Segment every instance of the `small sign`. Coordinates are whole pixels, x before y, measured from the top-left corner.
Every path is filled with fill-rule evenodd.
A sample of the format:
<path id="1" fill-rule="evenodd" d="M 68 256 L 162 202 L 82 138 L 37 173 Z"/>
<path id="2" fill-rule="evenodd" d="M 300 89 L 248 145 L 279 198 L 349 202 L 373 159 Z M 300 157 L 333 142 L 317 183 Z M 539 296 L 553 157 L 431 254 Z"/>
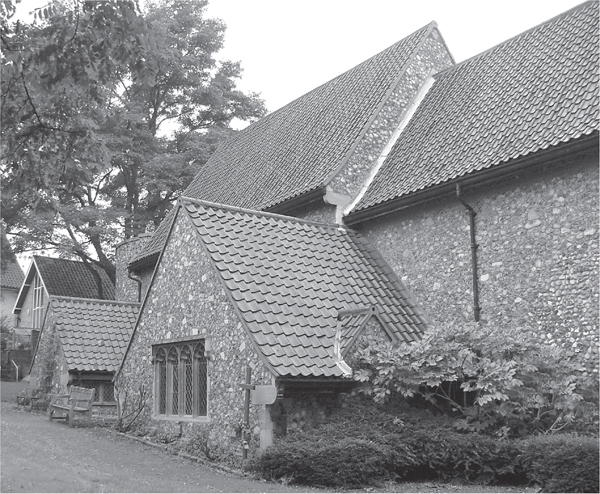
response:
<path id="1" fill-rule="evenodd" d="M 266 386 L 255 386 L 255 389 L 251 391 L 251 396 L 252 404 L 259 405 L 266 405 L 273 404 L 277 397 L 277 387 L 268 385 Z"/>

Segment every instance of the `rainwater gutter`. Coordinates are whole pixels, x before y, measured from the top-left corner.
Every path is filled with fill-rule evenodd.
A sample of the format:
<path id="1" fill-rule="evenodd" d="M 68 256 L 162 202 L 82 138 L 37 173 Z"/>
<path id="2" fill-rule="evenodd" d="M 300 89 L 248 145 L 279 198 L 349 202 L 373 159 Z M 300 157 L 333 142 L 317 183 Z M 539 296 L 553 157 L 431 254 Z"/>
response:
<path id="1" fill-rule="evenodd" d="M 480 319 L 480 313 L 482 309 L 479 304 L 478 277 L 477 266 L 477 252 L 478 244 L 476 243 L 475 226 L 475 218 L 477 213 L 475 211 L 470 205 L 466 203 L 461 194 L 460 184 L 456 183 L 456 196 L 459 202 L 466 208 L 470 218 L 470 229 L 471 251 L 472 274 L 473 294 L 473 305 L 474 319 L 477 323 Z"/>
<path id="2" fill-rule="evenodd" d="M 138 287 L 137 300 L 138 304 L 141 300 L 142 284 L 142 283 L 141 279 L 132 276 L 132 275 L 131 271 L 128 271 L 128 278 L 133 281 L 137 283 Z"/>

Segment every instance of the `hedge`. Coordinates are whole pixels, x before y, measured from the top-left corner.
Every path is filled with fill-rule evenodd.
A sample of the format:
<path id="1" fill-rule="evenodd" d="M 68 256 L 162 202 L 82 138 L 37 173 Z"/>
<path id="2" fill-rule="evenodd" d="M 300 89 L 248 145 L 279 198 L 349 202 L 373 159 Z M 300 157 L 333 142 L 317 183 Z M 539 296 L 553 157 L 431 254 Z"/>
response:
<path id="1" fill-rule="evenodd" d="M 403 420 L 380 411 L 357 409 L 352 405 L 332 416 L 329 422 L 301 434 L 292 434 L 249 462 L 248 468 L 260 474 L 263 478 L 307 485 L 333 487 L 361 487 L 378 484 L 387 480 L 458 480 L 489 484 L 510 484 L 515 485 L 540 484 L 545 492 L 598 492 L 598 439 L 564 434 L 551 436 L 538 436 L 523 440 L 501 439 L 473 433 L 460 433 L 452 430 L 443 419 L 425 416 L 421 418 L 409 417 Z"/>
<path id="2" fill-rule="evenodd" d="M 265 453 L 250 464 L 250 469 L 260 472 L 266 480 L 280 480 L 284 478 L 287 482 L 328 487 L 360 487 L 393 478 L 394 464 L 394 455 L 390 448 L 360 439 L 349 438 L 330 444 L 302 441 L 291 443 L 286 443 L 268 448 Z"/>
<path id="3" fill-rule="evenodd" d="M 596 493 L 600 492 L 599 477 L 600 466 L 598 438 L 586 437 L 579 437 L 567 434 L 531 437 L 520 442 L 519 446 L 521 451 L 518 460 L 530 481 L 542 485 L 542 492 L 589 492 Z"/>

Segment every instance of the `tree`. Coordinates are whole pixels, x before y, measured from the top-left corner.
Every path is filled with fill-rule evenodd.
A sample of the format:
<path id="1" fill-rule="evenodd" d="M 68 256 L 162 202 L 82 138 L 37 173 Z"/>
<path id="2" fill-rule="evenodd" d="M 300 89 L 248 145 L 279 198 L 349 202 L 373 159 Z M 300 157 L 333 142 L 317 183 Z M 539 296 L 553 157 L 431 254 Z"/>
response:
<path id="1" fill-rule="evenodd" d="M 114 104 L 118 111 L 110 125 L 120 130 L 111 144 L 113 163 L 119 168 L 119 174 L 109 187 L 111 195 L 120 196 L 116 202 L 127 211 L 125 226 L 125 236 L 135 235 L 144 229 L 148 223 L 158 226 L 174 198 L 183 191 L 220 142 L 231 133 L 230 125 L 233 119 L 250 120 L 264 115 L 263 103 L 256 94 L 246 95 L 236 89 L 235 82 L 242 75 L 239 63 L 217 61 L 214 56 L 223 46 L 225 27 L 221 21 L 203 18 L 207 1 L 171 0 L 161 3 L 153 3 L 148 6 L 146 20 L 152 25 L 159 49 L 155 55 L 155 82 L 150 86 L 121 79 L 119 90 L 114 93 Z M 176 128 L 170 138 L 158 138 L 161 128 L 170 124 Z"/>
<path id="2" fill-rule="evenodd" d="M 2 177 L 3 181 L 2 218 L 10 234 L 16 235 L 15 250 L 53 247 L 65 255 L 76 255 L 85 261 L 100 266 L 114 280 L 115 270 L 111 253 L 116 242 L 158 225 L 175 197 L 183 191 L 222 139 L 230 134 L 232 119 L 250 120 L 264 115 L 264 105 L 256 94 L 244 95 L 234 85 L 242 72 L 239 63 L 217 61 L 215 55 L 222 46 L 225 28 L 221 21 L 203 18 L 207 1 L 173 0 L 150 4 L 143 14 L 134 2 L 102 2 L 77 0 L 71 8 L 57 2 L 38 12 L 37 23 L 21 26 L 7 17 L 2 19 L 2 41 L 6 55 L 2 65 Z M 170 133 L 160 132 L 170 123 Z"/>

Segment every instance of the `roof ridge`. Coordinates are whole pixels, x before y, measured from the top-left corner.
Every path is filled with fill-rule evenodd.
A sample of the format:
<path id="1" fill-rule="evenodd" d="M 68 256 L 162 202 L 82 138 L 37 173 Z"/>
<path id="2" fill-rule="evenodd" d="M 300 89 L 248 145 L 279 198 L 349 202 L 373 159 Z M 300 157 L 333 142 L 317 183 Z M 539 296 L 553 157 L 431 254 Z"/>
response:
<path id="1" fill-rule="evenodd" d="M 494 45 L 491 47 L 464 60 L 433 75 L 433 77 L 436 78 L 462 66 L 467 63 L 475 59 L 479 59 L 490 52 L 515 40 L 546 25 L 568 16 L 574 11 L 583 10 L 583 8 L 591 4 L 598 4 L 598 0 L 588 0 L 567 10 L 528 29 Z"/>
<path id="2" fill-rule="evenodd" d="M 438 25 L 436 21 L 432 21 L 432 24 L 434 24 L 433 29 L 432 27 L 431 32 L 436 31 L 438 36 L 439 36 L 439 41 L 442 43 L 451 59 L 454 67 L 455 64 L 456 66 L 456 61 L 446 42 Z"/>
<path id="3" fill-rule="evenodd" d="M 437 23 L 434 21 L 431 22 L 417 29 L 411 33 L 383 49 L 359 63 L 345 70 L 336 76 L 326 81 L 294 99 L 283 106 L 275 110 L 262 118 L 266 118 L 279 112 L 305 96 L 316 91 L 324 86 L 329 84 L 343 76 L 349 72 L 359 67 L 364 64 L 407 39 L 413 36 L 420 31 L 437 27 Z"/>
<path id="4" fill-rule="evenodd" d="M 103 299 L 94 299 L 78 297 L 63 296 L 51 295 L 49 298 L 52 300 L 78 301 L 101 304 L 112 305 L 129 305 L 138 307 L 142 304 L 138 302 L 121 301 L 117 300 Z"/>
<path id="5" fill-rule="evenodd" d="M 349 231 L 350 229 L 346 226 L 333 223 L 328 223 L 311 220 L 307 220 L 295 217 L 263 211 L 259 211 L 225 204 L 216 203 L 208 201 L 192 198 L 185 196 L 180 196 L 178 200 L 181 203 L 185 201 L 217 209 L 223 209 L 258 216 L 270 217 L 294 223 L 300 223 L 329 228 L 335 230 Z"/>
<path id="6" fill-rule="evenodd" d="M 393 82 L 389 87 L 367 121 L 344 157 L 336 168 L 324 179 L 323 184 L 327 186 L 339 175 L 346 166 L 354 154 L 356 150 L 365 136 L 369 131 L 396 89 L 397 89 L 402 79 L 408 70 L 411 64 L 423 49 L 425 44 L 430 37 L 435 28 L 439 33 L 436 21 L 432 21 L 422 28 L 387 48 L 385 51 L 402 42 L 419 31 L 425 30 L 423 37 L 414 48 L 408 58 L 402 66 Z M 364 63 L 379 55 L 380 52 L 362 63 Z M 450 53 L 447 47 L 446 45 L 446 50 Z"/>
<path id="7" fill-rule="evenodd" d="M 85 265 L 85 262 L 82 260 L 62 258 L 63 257 L 55 257 L 47 256 L 35 255 L 35 254 L 31 257 L 38 259 L 46 259 L 54 261 L 60 261 L 71 262 Z M 92 267 L 99 270 L 100 272 L 103 271 L 100 267 L 92 262 L 90 265 Z"/>
<path id="8" fill-rule="evenodd" d="M 84 262 L 71 259 L 69 259 L 58 257 L 46 256 L 34 254 L 32 257 L 40 259 L 46 259 L 57 260 L 75 262 Z"/>

